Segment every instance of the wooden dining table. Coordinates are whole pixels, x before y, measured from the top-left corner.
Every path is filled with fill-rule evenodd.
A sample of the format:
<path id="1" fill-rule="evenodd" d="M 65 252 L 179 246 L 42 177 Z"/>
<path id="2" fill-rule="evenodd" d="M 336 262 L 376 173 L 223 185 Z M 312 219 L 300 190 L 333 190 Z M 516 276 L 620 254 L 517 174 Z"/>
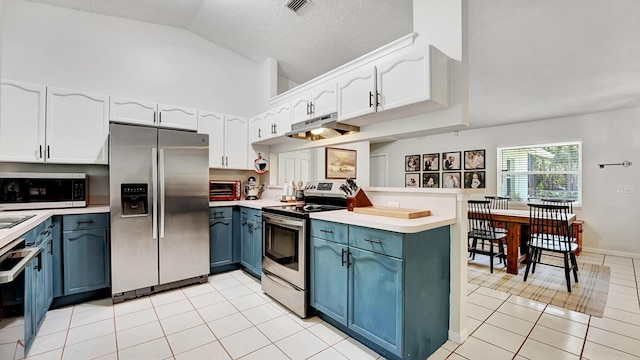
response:
<path id="1" fill-rule="evenodd" d="M 506 258 L 507 268 L 507 272 L 513 274 L 518 274 L 518 264 L 527 260 L 528 253 L 527 248 L 527 240 L 529 236 L 529 220 L 530 210 L 502 209 L 491 209 L 492 218 L 494 222 L 503 222 L 507 224 L 507 253 Z M 576 214 L 568 214 L 568 221 L 571 225 L 576 218 Z"/>

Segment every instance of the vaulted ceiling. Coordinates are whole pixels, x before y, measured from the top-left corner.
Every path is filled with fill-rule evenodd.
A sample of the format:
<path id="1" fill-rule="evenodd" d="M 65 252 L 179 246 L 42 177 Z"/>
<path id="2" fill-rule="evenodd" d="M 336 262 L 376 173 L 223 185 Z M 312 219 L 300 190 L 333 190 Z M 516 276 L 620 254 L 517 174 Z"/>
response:
<path id="1" fill-rule="evenodd" d="M 471 128 L 597 112 L 640 106 L 640 0 L 605 1 L 601 0 L 468 0 L 468 50 L 465 60 L 469 69 L 468 89 Z M 283 0 L 29 0 L 37 2 L 186 29 L 258 63 L 270 56 L 278 60 L 280 74 L 299 84 L 413 31 L 412 0 L 312 0 L 296 14 L 283 6 Z"/>

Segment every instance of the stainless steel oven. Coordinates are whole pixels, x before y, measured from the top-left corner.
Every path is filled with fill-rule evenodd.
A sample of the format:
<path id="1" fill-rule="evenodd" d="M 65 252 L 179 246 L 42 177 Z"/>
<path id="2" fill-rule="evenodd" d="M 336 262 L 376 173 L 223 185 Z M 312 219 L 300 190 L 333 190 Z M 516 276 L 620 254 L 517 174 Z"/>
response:
<path id="1" fill-rule="evenodd" d="M 310 213 L 316 212 L 342 209 L 346 208 L 346 196 L 339 190 L 340 182 L 326 181 L 320 182 L 314 181 L 308 183 L 305 192 L 305 205 L 288 205 L 263 208 L 262 214 L 263 228 L 262 287 L 264 292 L 303 318 L 307 317 L 309 308 L 308 302 L 310 285 L 308 272 L 309 254 L 309 235 Z"/>
<path id="2" fill-rule="evenodd" d="M 307 277 L 306 273 L 308 240 L 307 233 L 307 221 L 303 218 L 296 218 L 267 212 L 263 212 L 263 251 L 262 268 L 263 272 L 262 283 L 263 290 L 280 302 L 302 317 L 306 317 L 307 312 L 308 294 Z"/>

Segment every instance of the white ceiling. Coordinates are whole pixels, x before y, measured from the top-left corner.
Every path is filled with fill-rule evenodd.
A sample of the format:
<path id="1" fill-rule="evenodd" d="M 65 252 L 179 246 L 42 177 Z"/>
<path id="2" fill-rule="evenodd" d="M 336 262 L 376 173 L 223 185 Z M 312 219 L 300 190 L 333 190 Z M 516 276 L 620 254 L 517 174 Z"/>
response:
<path id="1" fill-rule="evenodd" d="M 279 74 L 297 83 L 302 83 L 352 60 L 413 31 L 412 0 L 311 0 L 297 14 L 283 6 L 285 0 L 108 0 L 98 1 L 76 0 L 29 0 L 35 2 L 181 28 L 188 30 L 257 63 L 261 63 L 270 56 L 279 61 Z"/>
<path id="2" fill-rule="evenodd" d="M 640 106 L 640 0 L 605 0 L 468 0 L 468 26 L 469 104 L 471 128 L 596 112 Z M 283 7 L 284 0 L 108 0 L 99 1 L 66 0 L 29 0 L 38 2 L 187 29 L 209 40 L 258 63 L 270 56 L 278 60 L 280 74 L 296 82 L 304 82 L 412 31 L 412 0 L 313 0 L 297 14 Z"/>
<path id="3" fill-rule="evenodd" d="M 469 99 L 470 125 L 474 127 L 567 116 L 640 106 L 640 0 L 617 0 L 613 1 L 595 0 L 470 0 L 469 5 Z"/>

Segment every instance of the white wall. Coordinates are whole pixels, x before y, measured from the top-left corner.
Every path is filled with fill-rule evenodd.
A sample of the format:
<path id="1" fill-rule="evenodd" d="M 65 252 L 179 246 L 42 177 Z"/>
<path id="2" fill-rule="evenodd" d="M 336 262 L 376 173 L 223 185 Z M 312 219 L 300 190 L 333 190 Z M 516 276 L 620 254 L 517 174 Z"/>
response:
<path id="1" fill-rule="evenodd" d="M 256 64 L 185 30 L 125 19 L 83 12 L 19 0 L 4 0 L 4 40 L 2 77 L 11 79 L 171 104 L 199 108 L 244 116 L 252 116 L 267 108 L 267 87 L 260 83 L 267 77 L 263 73 L 267 67 Z"/>
<path id="2" fill-rule="evenodd" d="M 462 60 L 462 38 L 463 6 L 466 10 L 466 0 L 413 0 L 413 25 L 414 29 L 419 35 L 415 42 L 420 43 L 433 45 L 453 59 L 458 60 Z"/>
<path id="3" fill-rule="evenodd" d="M 416 138 L 381 144 L 371 145 L 371 154 L 389 154 L 389 186 L 403 186 L 404 176 L 404 156 L 409 154 L 486 149 L 486 194 L 496 194 L 497 163 L 496 147 L 579 140 L 583 140 L 583 207 L 575 210 L 579 219 L 585 220 L 584 241 L 582 246 L 601 250 L 640 255 L 640 242 L 638 238 L 640 223 L 637 218 L 640 195 L 640 157 L 640 108 L 630 109 L 524 123 L 465 131 L 460 131 L 457 136 L 453 133 Z M 598 163 L 619 163 L 626 159 L 634 163 L 631 167 L 613 166 L 600 169 Z M 630 187 L 633 193 L 623 194 L 615 192 L 620 185 Z"/>
<path id="4" fill-rule="evenodd" d="M 356 177 L 355 179 L 359 186 L 364 187 L 368 187 L 370 182 L 369 175 L 369 168 L 370 146 L 369 141 L 357 142 L 359 143 L 344 144 L 334 147 L 345 149 L 356 150 L 357 161 L 356 166 Z M 312 150 L 315 152 L 316 160 L 316 173 L 319 179 L 324 179 L 325 173 L 325 148 L 323 147 Z"/>

